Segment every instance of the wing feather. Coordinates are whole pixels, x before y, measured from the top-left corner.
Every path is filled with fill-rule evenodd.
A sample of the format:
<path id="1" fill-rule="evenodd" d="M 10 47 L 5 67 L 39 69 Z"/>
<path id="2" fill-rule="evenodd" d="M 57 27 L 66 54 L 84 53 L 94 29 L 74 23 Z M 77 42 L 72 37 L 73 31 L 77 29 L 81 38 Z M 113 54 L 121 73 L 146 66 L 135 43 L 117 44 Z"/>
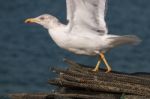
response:
<path id="1" fill-rule="evenodd" d="M 66 0 L 67 6 L 67 18 L 69 21 L 70 30 L 71 30 L 77 27 L 84 28 L 92 29 L 93 30 L 102 32 L 103 30 L 103 34 L 107 33 L 107 28 L 105 20 L 106 8 L 106 1 L 108 0 Z"/>

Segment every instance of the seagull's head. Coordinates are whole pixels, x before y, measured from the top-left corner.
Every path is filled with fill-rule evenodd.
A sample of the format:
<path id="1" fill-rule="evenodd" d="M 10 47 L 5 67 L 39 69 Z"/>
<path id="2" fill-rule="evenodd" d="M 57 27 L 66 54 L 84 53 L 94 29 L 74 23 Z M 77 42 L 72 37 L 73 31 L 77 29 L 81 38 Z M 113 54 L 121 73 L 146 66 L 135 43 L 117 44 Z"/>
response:
<path id="1" fill-rule="evenodd" d="M 50 28 L 54 28 L 54 26 L 58 23 L 58 19 L 55 17 L 51 15 L 47 14 L 42 14 L 44 15 L 41 15 L 37 17 L 33 18 L 29 18 L 25 20 L 25 23 L 35 23 L 39 24 L 48 29 Z"/>

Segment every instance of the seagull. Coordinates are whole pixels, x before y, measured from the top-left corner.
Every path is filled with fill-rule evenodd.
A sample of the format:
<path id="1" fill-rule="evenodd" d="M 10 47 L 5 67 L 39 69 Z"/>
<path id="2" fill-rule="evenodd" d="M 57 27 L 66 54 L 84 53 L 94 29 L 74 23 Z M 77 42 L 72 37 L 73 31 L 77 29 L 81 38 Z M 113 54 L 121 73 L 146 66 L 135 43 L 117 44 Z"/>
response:
<path id="1" fill-rule="evenodd" d="M 105 53 L 112 48 L 122 45 L 128 44 L 133 45 L 137 44 L 141 41 L 137 36 L 133 35 L 126 35 L 122 36 L 118 35 L 108 34 L 108 30 L 105 19 L 107 8 L 107 0 L 66 0 L 67 12 L 67 17 L 68 23 L 66 24 L 61 23 L 56 17 L 48 14 L 44 14 L 34 18 L 29 18 L 25 20 L 25 23 L 36 23 L 43 26 L 43 27 L 47 29 L 51 37 L 54 41 L 59 47 L 72 52 L 80 55 L 99 56 L 98 62 L 97 63 L 94 69 L 90 71 L 96 72 L 100 70 L 99 64 L 100 66 L 101 61 L 103 61 L 106 67 L 106 73 L 110 72 L 112 70 L 105 57 Z"/>

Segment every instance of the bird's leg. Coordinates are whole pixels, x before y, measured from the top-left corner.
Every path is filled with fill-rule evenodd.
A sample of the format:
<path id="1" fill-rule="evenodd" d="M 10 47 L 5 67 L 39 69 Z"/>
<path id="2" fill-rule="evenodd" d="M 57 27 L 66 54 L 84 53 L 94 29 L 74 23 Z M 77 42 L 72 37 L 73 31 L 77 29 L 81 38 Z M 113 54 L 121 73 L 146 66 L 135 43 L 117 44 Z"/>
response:
<path id="1" fill-rule="evenodd" d="M 99 71 L 99 67 L 101 62 L 101 57 L 99 57 L 99 59 L 95 67 L 92 71 L 96 72 Z"/>
<path id="2" fill-rule="evenodd" d="M 100 54 L 101 58 L 106 66 L 107 68 L 106 74 L 107 73 L 111 71 L 111 68 L 108 63 L 105 57 L 103 52 L 101 53 Z"/>

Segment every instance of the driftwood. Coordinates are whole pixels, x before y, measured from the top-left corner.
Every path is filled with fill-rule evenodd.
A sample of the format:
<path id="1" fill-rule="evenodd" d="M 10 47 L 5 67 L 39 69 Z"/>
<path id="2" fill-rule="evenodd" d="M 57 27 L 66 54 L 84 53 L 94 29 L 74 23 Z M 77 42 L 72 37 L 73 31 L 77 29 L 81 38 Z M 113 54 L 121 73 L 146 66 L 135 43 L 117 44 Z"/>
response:
<path id="1" fill-rule="evenodd" d="M 116 72 L 107 73 L 103 72 L 106 70 L 100 70 L 102 71 L 96 73 L 91 71 L 92 70 L 90 67 L 81 65 L 74 62 L 66 59 L 65 62 L 66 62 L 70 65 L 68 69 L 65 70 L 63 69 L 53 67 L 51 70 L 57 73 L 59 77 L 48 81 L 49 84 L 58 86 L 59 88 L 56 92 L 52 93 L 44 94 L 17 94 L 9 95 L 14 99 L 150 99 L 150 74 L 148 73 L 137 73 L 131 74 Z"/>

